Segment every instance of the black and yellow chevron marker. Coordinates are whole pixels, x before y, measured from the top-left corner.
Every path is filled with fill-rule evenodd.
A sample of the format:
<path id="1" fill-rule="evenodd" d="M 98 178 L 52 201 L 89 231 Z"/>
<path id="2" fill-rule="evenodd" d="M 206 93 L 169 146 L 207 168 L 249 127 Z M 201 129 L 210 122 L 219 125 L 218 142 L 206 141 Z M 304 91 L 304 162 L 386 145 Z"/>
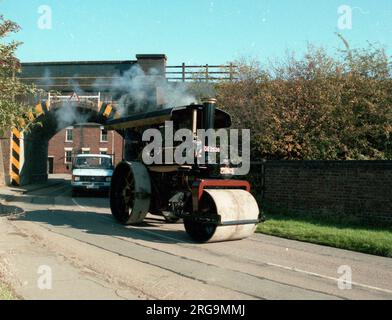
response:
<path id="1" fill-rule="evenodd" d="M 36 104 L 35 109 L 34 107 L 35 115 L 31 112 L 30 112 L 28 116 L 30 121 L 34 121 L 37 118 L 44 114 L 45 114 L 50 111 L 50 104 L 48 100 L 47 100 Z"/>
<path id="2" fill-rule="evenodd" d="M 103 112 L 103 109 L 102 111 L 104 104 L 101 100 L 98 105 L 98 112 L 100 116 Z"/>
<path id="3" fill-rule="evenodd" d="M 45 114 L 46 113 L 50 111 L 50 101 L 48 100 L 45 101 L 40 104 L 43 106 L 44 110 Z"/>
<path id="4" fill-rule="evenodd" d="M 21 132 L 18 128 L 13 128 L 11 138 L 11 175 L 10 173 L 11 179 L 11 183 L 16 186 L 20 186 L 20 172 L 21 168 L 20 164 L 21 154 Z M 30 121 L 35 121 L 39 117 L 44 114 L 50 111 L 50 105 L 49 101 L 44 101 L 37 103 L 34 108 L 35 114 L 33 112 L 29 112 L 28 117 Z M 22 119 L 20 122 L 21 127 L 24 127 L 25 121 Z"/>
<path id="5" fill-rule="evenodd" d="M 99 107 L 99 116 L 101 116 L 106 119 L 110 119 L 118 117 L 118 115 L 115 109 L 112 104 L 108 103 L 101 103 Z"/>
<path id="6" fill-rule="evenodd" d="M 102 116 L 105 111 L 107 104 L 102 102 L 100 102 L 98 108 L 98 116 Z"/>
<path id="7" fill-rule="evenodd" d="M 21 149 L 20 147 L 21 133 L 18 129 L 14 128 L 12 129 L 11 142 L 11 175 L 10 173 L 11 179 L 11 183 L 16 186 L 20 186 L 20 155 Z"/>

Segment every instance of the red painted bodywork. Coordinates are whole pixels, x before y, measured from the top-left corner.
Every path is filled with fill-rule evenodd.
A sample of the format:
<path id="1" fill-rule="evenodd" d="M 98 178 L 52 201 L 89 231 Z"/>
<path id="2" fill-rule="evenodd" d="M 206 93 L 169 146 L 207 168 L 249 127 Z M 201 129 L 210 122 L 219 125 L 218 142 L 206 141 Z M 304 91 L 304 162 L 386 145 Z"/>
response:
<path id="1" fill-rule="evenodd" d="M 235 180 L 223 180 L 215 179 L 217 180 L 212 179 L 200 180 L 196 180 L 193 184 L 192 188 L 193 200 L 193 210 L 196 211 L 198 210 L 198 204 L 201 199 L 202 195 L 203 195 L 204 189 L 208 189 L 210 187 L 220 187 L 223 189 L 227 189 L 231 188 L 236 189 L 242 189 L 250 192 L 251 187 L 249 181 Z"/>

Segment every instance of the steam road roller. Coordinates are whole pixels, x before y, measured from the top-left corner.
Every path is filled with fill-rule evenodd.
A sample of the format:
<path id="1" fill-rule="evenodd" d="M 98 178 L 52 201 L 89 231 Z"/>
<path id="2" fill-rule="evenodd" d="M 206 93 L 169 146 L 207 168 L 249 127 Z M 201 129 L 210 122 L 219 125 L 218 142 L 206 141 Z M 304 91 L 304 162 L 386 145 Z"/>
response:
<path id="1" fill-rule="evenodd" d="M 187 233 L 195 241 L 201 243 L 244 239 L 253 234 L 257 224 L 262 220 L 257 203 L 251 194 L 249 182 L 234 178 L 232 169 L 225 159 L 209 163 L 211 153 L 219 154 L 220 150 L 219 146 L 211 146 L 209 140 L 198 137 L 199 129 L 209 130 L 226 129 L 231 126 L 231 116 L 216 107 L 216 100 L 208 99 L 201 103 L 181 107 L 169 108 L 136 114 L 108 121 L 106 125 L 107 129 L 119 131 L 124 137 L 124 160 L 117 165 L 112 177 L 110 193 L 110 204 L 112 215 L 121 223 L 127 225 L 137 225 L 142 224 L 148 213 L 163 216 L 168 223 L 173 223 L 182 219 Z M 192 136 L 192 141 L 196 147 L 191 152 L 192 161 L 175 161 L 175 155 L 190 151 L 178 151 L 178 145 L 185 141 L 171 140 L 175 131 L 187 129 Z M 153 136 L 157 147 L 148 147 L 151 142 Z M 145 161 L 147 152 L 149 159 L 160 159 L 161 161 Z M 149 140 L 145 141 L 145 132 L 149 132 Z M 200 157 L 205 157 L 203 162 Z"/>

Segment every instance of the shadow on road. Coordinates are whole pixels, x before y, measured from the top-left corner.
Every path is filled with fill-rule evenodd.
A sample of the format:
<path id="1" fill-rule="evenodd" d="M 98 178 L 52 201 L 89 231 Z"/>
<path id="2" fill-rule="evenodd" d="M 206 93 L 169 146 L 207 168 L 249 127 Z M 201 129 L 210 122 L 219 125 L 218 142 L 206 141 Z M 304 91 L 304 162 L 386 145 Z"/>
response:
<path id="1" fill-rule="evenodd" d="M 71 191 L 69 185 L 64 185 L 60 190 L 56 190 L 57 194 L 53 194 L 50 190 L 42 190 L 30 192 L 26 194 L 22 195 L 14 194 L 4 194 L 0 193 L 0 201 L 12 202 L 17 203 L 36 204 L 52 206 L 56 204 L 56 202 L 61 203 L 68 203 L 73 205 L 71 201 L 74 198 L 75 201 L 79 202 L 83 205 L 89 206 L 87 205 L 93 199 L 94 207 L 103 208 L 107 208 L 108 206 L 109 197 L 107 192 L 88 192 L 82 193 L 75 197 L 71 197 Z M 94 201 L 94 199 L 102 199 L 97 201 Z M 103 199 L 107 199 L 107 201 L 101 201 Z"/>
<path id="2" fill-rule="evenodd" d="M 109 191 L 79 191 L 76 195 L 72 196 L 72 197 L 76 199 L 81 198 L 109 198 Z"/>
<path id="3" fill-rule="evenodd" d="M 0 204 L 0 217 L 3 216 L 10 216 L 20 214 L 24 212 L 25 211 L 21 208 L 16 206 L 12 206 Z"/>
<path id="4" fill-rule="evenodd" d="M 111 215 L 92 212 L 85 212 L 58 210 L 48 211 L 38 210 L 29 212 L 21 216 L 16 220 L 44 223 L 51 226 L 64 228 L 75 229 L 89 234 L 110 236 L 115 237 L 124 237 L 139 240 L 161 243 L 193 243 L 184 230 L 165 230 L 160 228 L 166 223 L 162 220 L 148 219 L 142 225 L 129 227 L 117 223 Z"/>

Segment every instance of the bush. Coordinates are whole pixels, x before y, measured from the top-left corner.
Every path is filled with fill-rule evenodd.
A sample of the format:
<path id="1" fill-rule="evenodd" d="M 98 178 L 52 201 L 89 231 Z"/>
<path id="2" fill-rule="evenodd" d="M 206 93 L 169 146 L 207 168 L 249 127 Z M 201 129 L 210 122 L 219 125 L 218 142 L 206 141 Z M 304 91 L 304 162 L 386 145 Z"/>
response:
<path id="1" fill-rule="evenodd" d="M 239 79 L 234 82 L 224 82 L 217 85 L 215 89 L 220 106 L 232 114 L 235 127 L 251 129 L 251 140 L 252 158 L 257 159 L 317 160 L 383 160 L 392 158 L 392 96 L 391 63 L 384 50 L 372 45 L 365 49 L 350 49 L 345 41 L 346 46 L 345 50 L 338 51 L 336 56 L 330 56 L 324 49 L 309 47 L 307 53 L 298 60 L 293 53 L 283 61 L 264 68 L 256 61 L 240 61 L 234 62 L 239 68 Z"/>

